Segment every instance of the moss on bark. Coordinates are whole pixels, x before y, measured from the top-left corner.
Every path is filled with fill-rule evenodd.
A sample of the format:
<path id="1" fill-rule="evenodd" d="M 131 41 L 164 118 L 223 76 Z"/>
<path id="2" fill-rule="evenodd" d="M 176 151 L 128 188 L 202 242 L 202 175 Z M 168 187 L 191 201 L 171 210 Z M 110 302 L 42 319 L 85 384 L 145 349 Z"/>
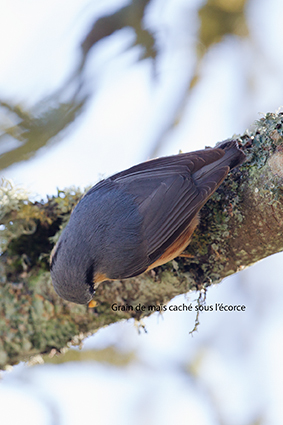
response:
<path id="1" fill-rule="evenodd" d="M 59 192 L 56 197 L 49 198 L 47 202 L 33 203 L 28 200 L 27 194 L 14 188 L 6 182 L 2 184 L 0 203 L 0 248 L 2 252 L 0 259 L 0 367 L 27 359 L 31 356 L 61 350 L 68 345 L 80 343 L 87 335 L 108 324 L 133 317 L 139 319 L 155 311 L 150 306 L 162 306 L 175 296 L 190 291 L 207 287 L 271 254 L 281 251 L 283 247 L 282 229 L 283 221 L 282 197 L 283 191 L 283 115 L 270 113 L 257 122 L 252 130 L 237 138 L 247 156 L 247 162 L 239 169 L 233 170 L 228 177 L 201 211 L 201 221 L 186 252 L 188 256 L 182 257 L 141 276 L 123 281 L 105 282 L 99 286 L 95 298 L 97 305 L 91 309 L 61 300 L 54 292 L 48 269 L 48 259 L 50 251 L 75 204 L 82 194 L 74 189 Z M 116 312 L 111 306 L 115 304 L 125 307 Z M 144 310 L 135 307 L 144 305 Z"/>

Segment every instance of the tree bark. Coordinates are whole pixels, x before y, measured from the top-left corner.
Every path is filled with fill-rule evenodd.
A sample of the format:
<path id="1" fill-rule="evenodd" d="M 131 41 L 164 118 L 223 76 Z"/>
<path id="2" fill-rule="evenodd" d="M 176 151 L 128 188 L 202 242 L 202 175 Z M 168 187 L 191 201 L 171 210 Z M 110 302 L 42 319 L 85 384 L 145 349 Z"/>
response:
<path id="1" fill-rule="evenodd" d="M 233 170 L 200 212 L 200 223 L 186 252 L 187 257 L 179 257 L 173 261 L 141 276 L 123 281 L 105 282 L 99 286 L 95 296 L 96 306 L 91 308 L 64 301 L 57 296 L 53 289 L 48 268 L 49 253 L 72 209 L 82 194 L 72 189 L 60 193 L 44 202 L 29 202 L 26 194 L 4 182 L 0 190 L 0 237 L 2 253 L 0 257 L 0 368 L 38 354 L 62 351 L 64 347 L 79 343 L 87 336 L 103 326 L 123 319 L 134 318 L 139 319 L 162 309 L 174 296 L 196 290 L 204 289 L 228 276 L 262 259 L 283 249 L 283 210 L 282 206 L 283 182 L 283 114 L 270 113 L 254 124 L 253 130 L 234 138 L 238 140 L 247 156 L 247 161 L 238 169 Z"/>

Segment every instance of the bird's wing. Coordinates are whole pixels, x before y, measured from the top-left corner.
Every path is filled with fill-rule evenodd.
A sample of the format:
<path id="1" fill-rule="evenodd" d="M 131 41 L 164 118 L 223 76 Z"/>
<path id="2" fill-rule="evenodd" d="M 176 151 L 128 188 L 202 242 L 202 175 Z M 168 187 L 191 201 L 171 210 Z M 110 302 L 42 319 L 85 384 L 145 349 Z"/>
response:
<path id="1" fill-rule="evenodd" d="M 226 151 L 220 149 L 209 149 L 201 151 L 156 159 L 135 166 L 109 178 L 126 192 L 134 195 L 143 219 L 144 237 L 147 241 L 147 253 L 151 263 L 158 259 L 188 226 L 193 218 L 220 184 L 229 172 L 229 166 L 221 161 Z M 213 172 L 211 172 L 211 167 L 203 168 L 212 164 Z M 213 167 L 213 163 L 219 164 Z M 200 171 L 204 169 L 204 174 Z"/>

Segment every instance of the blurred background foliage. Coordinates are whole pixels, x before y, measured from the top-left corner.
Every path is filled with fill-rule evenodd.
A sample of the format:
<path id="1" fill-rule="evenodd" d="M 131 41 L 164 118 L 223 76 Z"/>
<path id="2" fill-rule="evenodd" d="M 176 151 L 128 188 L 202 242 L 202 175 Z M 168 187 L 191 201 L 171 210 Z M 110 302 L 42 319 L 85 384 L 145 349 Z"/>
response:
<path id="1" fill-rule="evenodd" d="M 41 148 L 52 143 L 57 143 L 63 138 L 62 133 L 86 108 L 89 97 L 96 94 L 94 89 L 93 94 L 88 86 L 86 95 L 84 69 L 92 48 L 109 36 L 128 27 L 135 33 L 135 39 L 128 49 L 139 48 L 139 60 L 151 59 L 154 70 L 157 57 L 161 54 L 162 48 L 159 38 L 159 29 L 155 25 L 154 29 L 147 21 L 148 10 L 151 5 L 150 0 L 132 0 L 128 5 L 112 13 L 95 20 L 82 40 L 78 40 L 81 58 L 74 73 L 70 71 L 70 75 L 60 89 L 41 100 L 32 107 L 27 109 L 25 102 L 18 99 L 4 99 L 0 97 L 0 169 L 4 169 L 15 163 L 28 160 Z M 219 43 L 227 36 L 240 37 L 249 37 L 245 14 L 247 0 L 206 0 L 199 10 L 199 24 L 198 37 L 195 41 L 195 51 L 198 58 L 196 68 L 189 85 L 185 100 L 190 96 L 190 92 L 199 79 L 203 58 L 212 45 Z M 182 111 L 178 110 L 173 118 L 172 123 L 178 122 Z M 152 152 L 156 154 L 161 141 L 157 141 L 157 146 L 152 148 Z M 154 72 L 152 78 L 156 78 Z"/>
<path id="2" fill-rule="evenodd" d="M 245 14 L 245 9 L 247 0 L 208 0 L 199 10 L 200 25 L 199 34 L 199 40 L 200 44 L 197 45 L 202 49 L 203 55 L 211 45 L 221 42 L 223 38 L 228 35 L 232 35 L 244 37 L 248 37 L 248 29 Z"/>

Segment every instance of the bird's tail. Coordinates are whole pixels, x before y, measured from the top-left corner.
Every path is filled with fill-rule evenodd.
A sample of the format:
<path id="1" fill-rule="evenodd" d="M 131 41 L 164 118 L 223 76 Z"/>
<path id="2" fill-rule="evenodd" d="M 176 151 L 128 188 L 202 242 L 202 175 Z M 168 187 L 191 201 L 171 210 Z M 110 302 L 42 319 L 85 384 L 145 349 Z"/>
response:
<path id="1" fill-rule="evenodd" d="M 223 174 L 223 178 L 225 178 L 225 174 L 227 175 L 229 171 L 238 166 L 242 164 L 245 160 L 246 156 L 242 150 L 240 149 L 236 140 L 230 140 L 219 143 L 214 149 L 218 149 L 224 151 L 224 155 L 219 159 L 203 167 L 194 173 L 193 176 L 195 182 L 206 180 L 210 180 L 214 175 Z"/>

